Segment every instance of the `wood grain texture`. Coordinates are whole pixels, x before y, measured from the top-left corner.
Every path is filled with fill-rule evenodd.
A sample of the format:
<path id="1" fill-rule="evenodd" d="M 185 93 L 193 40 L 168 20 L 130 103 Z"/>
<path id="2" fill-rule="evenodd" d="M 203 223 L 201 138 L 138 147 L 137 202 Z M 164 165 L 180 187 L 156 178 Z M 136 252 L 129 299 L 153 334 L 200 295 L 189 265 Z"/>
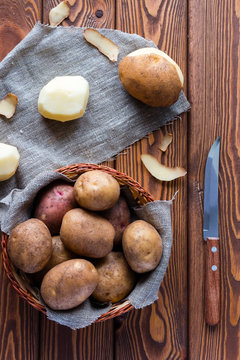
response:
<path id="1" fill-rule="evenodd" d="M 38 351 L 39 345 L 38 341 L 39 337 L 38 327 L 39 321 L 39 313 L 22 299 L 18 295 L 9 282 L 3 269 L 2 260 L 0 260 L 0 339 L 0 359 L 15 360 L 21 359 L 32 360 L 38 360 Z"/>
<path id="2" fill-rule="evenodd" d="M 67 360 L 88 359 L 111 360 L 114 356 L 114 341 L 113 320 L 109 320 L 103 323 L 95 324 L 84 329 L 76 330 L 72 330 L 48 320 L 45 316 L 41 315 L 40 322 L 40 346 L 39 353 L 40 359 L 45 360 L 49 359 L 54 360 Z M 86 0 L 84 1 L 69 1 L 71 9 L 70 18 L 65 20 L 63 23 L 64 26 L 72 26 L 113 27 L 114 29 L 115 13 L 115 4 L 113 0 L 105 1 L 94 1 Z M 48 15 L 51 8 L 55 6 L 59 1 L 43 0 L 43 19 L 44 23 L 48 23 Z M 110 161 L 103 163 L 114 168 L 114 161 Z M 56 69 L 57 73 L 61 70 Z"/>
<path id="3" fill-rule="evenodd" d="M 149 190 L 156 199 L 171 199 L 177 190 L 179 191 L 173 206 L 173 247 L 168 270 L 162 283 L 159 294 L 159 301 L 153 305 L 140 311 L 132 311 L 119 325 L 116 319 L 117 327 L 115 349 L 116 359 L 186 359 L 187 347 L 187 182 L 186 178 L 176 180 L 170 183 L 162 183 L 154 179 L 141 164 L 140 157 L 141 153 L 149 153 L 157 157 L 159 161 L 166 165 L 173 166 L 181 165 L 187 169 L 187 127 L 186 116 L 183 116 L 183 120 L 179 119 L 167 127 L 168 132 L 173 133 L 173 141 L 165 154 L 158 149 L 162 130 L 156 132 L 140 142 L 132 146 L 116 159 L 117 168 L 138 180 L 145 188 Z M 177 61 L 186 77 L 187 55 L 187 2 L 183 0 L 171 2 L 167 1 L 139 1 L 135 0 L 125 1 L 118 0 L 116 9 L 117 29 L 132 33 L 136 33 L 154 41 L 161 50 L 165 51 Z"/>
<path id="4" fill-rule="evenodd" d="M 41 0 L 0 0 L 0 61 L 7 55 L 9 51 L 13 49 L 27 34 L 38 20 L 41 20 Z"/>
<path id="5" fill-rule="evenodd" d="M 189 149 L 188 153 L 189 175 L 189 185 L 188 189 L 189 201 L 189 256 L 189 307 L 189 332 L 190 336 L 189 349 L 190 359 L 240 359 L 240 304 L 239 300 L 240 292 L 240 209 L 239 194 L 240 188 L 239 177 L 240 171 L 239 160 L 240 138 L 239 134 L 240 104 L 240 4 L 238 0 L 202 1 L 190 0 L 189 5 L 189 94 L 192 105 L 189 126 Z M 219 134 L 221 138 L 221 143 L 219 177 L 219 214 L 221 258 L 221 315 L 219 325 L 214 329 L 206 325 L 203 315 L 204 293 L 204 243 L 202 239 L 202 215 L 204 172 L 208 151 Z"/>
<path id="6" fill-rule="evenodd" d="M 41 327 L 40 331 L 41 333 L 39 351 L 39 360 L 51 359 L 52 360 L 70 360 L 87 359 L 109 360 L 113 359 L 114 350 L 112 338 L 113 336 L 113 321 L 110 320 L 103 323 L 92 325 L 84 329 L 71 331 L 72 330 L 64 326 L 58 325 L 56 322 L 49 321 L 44 315 L 41 320 Z"/>
<path id="7" fill-rule="evenodd" d="M 66 26 L 72 26 L 70 25 L 79 26 L 85 26 L 97 28 L 106 27 L 110 28 L 114 28 L 115 14 L 115 0 L 83 0 L 85 1 L 77 0 L 70 0 L 68 1 L 70 8 L 70 15 L 68 19 L 64 20 L 61 25 Z M 50 10 L 57 5 L 61 1 L 55 0 L 43 0 L 43 22 L 47 24 L 49 21 L 48 15 Z"/>
<path id="8" fill-rule="evenodd" d="M 21 299 L 11 286 L 5 274 L 2 264 L 2 260 L 0 260 L 0 359 L 14 360 L 23 359 L 29 359 L 33 360 L 38 359 L 38 333 L 39 313 Z M 9 51 L 23 39 L 31 29 L 37 21 L 41 19 L 41 0 L 0 0 L 0 61 L 7 55 Z"/>
<path id="9" fill-rule="evenodd" d="M 209 325 L 213 326 L 218 324 L 220 319 L 220 268 L 219 245 L 219 238 L 207 238 L 206 243 L 206 255 L 205 264 L 206 262 L 205 271 L 205 320 Z"/>

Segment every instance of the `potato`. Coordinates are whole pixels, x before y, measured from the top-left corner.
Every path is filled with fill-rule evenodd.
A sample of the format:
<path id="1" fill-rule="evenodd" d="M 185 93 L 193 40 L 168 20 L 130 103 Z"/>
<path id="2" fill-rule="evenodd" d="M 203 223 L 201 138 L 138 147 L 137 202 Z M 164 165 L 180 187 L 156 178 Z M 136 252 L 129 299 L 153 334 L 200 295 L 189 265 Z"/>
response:
<path id="1" fill-rule="evenodd" d="M 121 252 L 110 252 L 107 256 L 100 260 L 96 261 L 95 266 L 98 272 L 99 278 L 98 284 L 94 291 L 92 295 L 95 299 L 101 302 L 109 302 L 109 301 L 114 303 L 119 301 L 126 297 L 132 290 L 135 285 L 136 279 L 136 275 L 130 268 Z"/>
<path id="2" fill-rule="evenodd" d="M 73 252 L 83 256 L 95 258 L 101 258 L 108 254 L 113 249 L 113 241 L 115 234 L 115 230 L 109 221 L 98 215 L 80 208 L 76 208 L 69 211 L 64 215 L 60 232 L 61 239 L 65 246 Z"/>
<path id="3" fill-rule="evenodd" d="M 53 79 L 44 86 L 40 92 L 38 100 L 38 110 L 41 115 L 49 119 L 57 120 L 63 122 L 79 118 L 83 116 L 87 105 L 89 94 L 89 85 L 86 79 L 81 76 L 58 76 Z"/>
<path id="4" fill-rule="evenodd" d="M 114 247 L 117 248 L 121 247 L 122 240 L 122 236 L 123 232 L 128 225 L 130 224 L 131 218 L 130 211 L 128 207 L 127 203 L 124 197 L 120 196 L 118 202 L 111 208 L 100 213 L 103 217 L 107 219 L 113 226 L 115 230 Z"/>
<path id="5" fill-rule="evenodd" d="M 166 107 L 171 105 L 176 102 L 183 86 L 183 75 L 178 65 L 165 53 L 155 48 L 142 48 L 144 49 L 139 49 L 129 54 L 119 62 L 119 77 L 124 87 L 128 92 L 132 96 L 146 104 L 155 107 Z"/>
<path id="6" fill-rule="evenodd" d="M 72 185 L 63 181 L 58 180 L 53 182 L 41 190 L 38 194 L 35 201 L 35 209 L 33 215 L 33 217 L 37 218 L 43 221 L 48 227 L 52 235 L 58 235 L 60 230 L 62 219 L 65 213 L 73 208 L 77 207 L 78 205 L 74 197 L 74 189 Z"/>
<path id="7" fill-rule="evenodd" d="M 123 234 L 122 244 L 125 257 L 132 270 L 138 273 L 144 273 L 152 270 L 156 268 L 160 261 L 162 254 L 162 240 L 157 230 L 150 224 L 142 220 L 138 220 L 128 225 Z"/>
<path id="8" fill-rule="evenodd" d="M 93 264 L 86 260 L 80 259 L 72 259 L 55 266 L 45 275 L 40 289 L 42 297 L 46 304 L 53 310 L 67 310 L 76 307 L 82 303 L 91 295 L 98 283 L 98 274 Z"/>
<path id="9" fill-rule="evenodd" d="M 60 238 L 60 236 L 54 236 L 53 238 L 52 236 L 52 241 L 53 249 L 51 257 L 49 261 L 46 266 L 49 270 L 55 266 L 63 262 L 77 257 L 77 255 L 68 250 L 64 245 Z"/>
<path id="10" fill-rule="evenodd" d="M 46 225 L 41 221 L 37 219 L 30 219 L 22 223 L 21 223 L 14 228 L 10 234 L 7 245 L 8 254 L 13 264 L 18 268 L 27 273 L 34 273 L 39 271 L 44 268 L 51 256 L 52 252 L 52 242 L 51 235 Z"/>
<path id="11" fill-rule="evenodd" d="M 12 177 L 15 173 L 19 164 L 20 155 L 16 147 L 8 144 L 0 143 L 0 181 L 4 181 L 7 180 Z"/>
<path id="12" fill-rule="evenodd" d="M 75 197 L 80 206 L 89 210 L 96 211 L 100 211 L 108 209 L 112 207 L 118 200 L 120 193 L 120 187 L 117 181 L 110 175 L 102 171 L 98 170 L 94 170 L 92 171 L 86 172 L 79 176 L 74 186 Z"/>
<path id="13" fill-rule="evenodd" d="M 52 238 L 52 244 L 53 250 L 50 258 L 48 262 L 44 268 L 39 272 L 33 274 L 32 278 L 34 282 L 38 285 L 42 283 L 41 282 L 45 274 L 51 269 L 57 265 L 65 261 L 72 259 L 79 257 L 78 256 L 67 249 L 62 242 L 60 238 L 60 236 L 55 236 L 53 237 Z"/>

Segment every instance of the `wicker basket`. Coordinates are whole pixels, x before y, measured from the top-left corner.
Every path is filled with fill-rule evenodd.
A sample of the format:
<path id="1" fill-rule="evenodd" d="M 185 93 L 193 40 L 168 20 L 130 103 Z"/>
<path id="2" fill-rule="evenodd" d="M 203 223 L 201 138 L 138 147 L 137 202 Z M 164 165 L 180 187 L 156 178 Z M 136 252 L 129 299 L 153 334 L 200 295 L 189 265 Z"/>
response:
<path id="1" fill-rule="evenodd" d="M 80 164 L 75 164 L 57 169 L 56 172 L 62 173 L 69 178 L 75 180 L 78 176 L 84 172 L 94 170 L 100 170 L 112 175 L 119 183 L 121 185 L 127 185 L 136 201 L 138 203 L 142 205 L 154 201 L 153 197 L 137 182 L 125 174 L 106 166 L 100 165 L 82 163 Z M 11 263 L 7 251 L 7 244 L 8 236 L 2 232 L 2 250 L 3 264 L 7 275 L 13 287 L 23 299 L 24 299 L 32 306 L 46 315 L 46 308 L 39 302 L 38 295 L 30 285 L 23 273 L 17 271 Z M 128 300 L 113 304 L 109 311 L 100 316 L 95 322 L 99 322 L 116 317 L 134 308 L 133 307 Z"/>

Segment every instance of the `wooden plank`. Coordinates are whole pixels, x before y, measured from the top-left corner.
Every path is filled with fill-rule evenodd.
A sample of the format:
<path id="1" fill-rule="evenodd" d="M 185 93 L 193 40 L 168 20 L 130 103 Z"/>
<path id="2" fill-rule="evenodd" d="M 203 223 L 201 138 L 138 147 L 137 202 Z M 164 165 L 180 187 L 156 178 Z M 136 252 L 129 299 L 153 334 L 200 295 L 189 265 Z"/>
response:
<path id="1" fill-rule="evenodd" d="M 92 325 L 87 328 L 74 331 L 66 327 L 57 324 L 48 320 L 45 316 L 41 316 L 40 341 L 40 358 L 45 360 L 49 359 L 53 360 L 66 359 L 88 359 L 111 360 L 114 356 L 114 341 L 113 320 L 109 320 L 105 322 Z M 115 14 L 115 0 L 101 1 L 94 1 L 86 0 L 84 1 L 68 1 L 71 5 L 71 10 L 70 17 L 63 22 L 63 26 L 88 26 L 100 28 L 105 27 L 114 28 Z M 43 19 L 44 23 L 48 23 L 48 16 L 50 9 L 58 3 L 57 1 L 43 0 Z M 114 167 L 114 162 L 110 161 L 103 164 Z"/>
<path id="2" fill-rule="evenodd" d="M 116 359 L 185 359 L 187 350 L 187 178 L 181 179 L 168 184 L 160 182 L 151 177 L 141 164 L 140 153 L 150 153 L 158 158 L 162 163 L 172 166 L 182 165 L 187 169 L 187 129 L 186 114 L 180 119 L 167 127 L 168 131 L 173 134 L 173 143 L 164 155 L 158 148 L 160 139 L 160 135 L 163 130 L 157 132 L 133 146 L 122 155 L 117 157 L 116 164 L 117 168 L 138 180 L 143 186 L 151 192 L 156 199 L 171 199 L 177 190 L 179 191 L 173 206 L 173 245 L 171 257 L 167 272 L 160 288 L 159 299 L 155 304 L 140 311 L 133 311 L 121 319 L 116 320 L 116 336 L 115 349 Z M 127 1 L 117 0 L 116 14 L 117 28 L 130 33 L 136 33 L 154 41 L 160 48 L 165 51 L 177 61 L 186 77 L 187 41 L 187 1 L 183 0 L 171 1 L 143 1 L 131 0 Z"/>
<path id="3" fill-rule="evenodd" d="M 24 0 L 26 1 L 18 0 L 13 1 L 7 0 L 0 0 L 0 61 L 7 55 L 9 51 L 13 49 L 27 34 L 35 24 L 39 20 L 41 20 L 41 0 Z"/>
<path id="4" fill-rule="evenodd" d="M 114 28 L 115 16 L 115 0 L 95 0 L 97 1 L 86 0 L 82 1 L 78 0 L 68 0 L 71 10 L 70 14 L 69 19 L 64 20 L 62 25 L 67 26 L 85 26 L 97 28 L 107 27 L 110 28 Z M 49 23 L 48 15 L 50 10 L 61 1 L 55 0 L 43 0 L 43 23 Z"/>
<path id="5" fill-rule="evenodd" d="M 38 359 L 38 331 L 39 313 L 31 307 L 23 300 L 19 297 L 10 284 L 3 269 L 2 260 L 0 260 L 0 359 L 32 359 L 30 360 Z M 41 19 L 41 0 L 35 0 L 24 1 L 18 0 L 14 1 L 6 0 L 0 0 L 0 61 L 7 55 L 10 50 L 25 37 L 37 21 Z"/>
<path id="6" fill-rule="evenodd" d="M 48 320 L 45 316 L 42 315 L 40 331 L 41 334 L 39 344 L 39 360 L 45 360 L 49 359 L 53 360 L 68 359 L 74 360 L 83 359 L 98 359 L 100 360 L 113 359 L 113 355 L 114 351 L 113 346 L 113 321 L 109 320 L 102 323 L 94 324 L 84 329 L 76 330 L 71 330 L 71 329 Z"/>
<path id="7" fill-rule="evenodd" d="M 3 269 L 2 260 L 0 260 L 0 339 L 0 359 L 18 360 L 19 359 L 33 360 L 38 359 L 38 343 L 39 333 L 38 331 L 39 315 L 38 311 L 33 308 L 20 298 L 9 282 Z"/>
<path id="8" fill-rule="evenodd" d="M 239 158 L 240 138 L 239 129 L 240 99 L 239 95 L 240 83 L 240 5 L 238 0 L 203 1 L 189 0 L 189 94 L 192 105 L 190 116 L 188 161 L 190 170 L 188 191 L 189 199 L 189 301 L 190 308 L 189 325 L 189 345 L 190 359 L 240 359 L 240 305 L 239 301 L 240 289 L 239 263 L 240 247 L 239 194 L 240 187 L 239 178 Z M 218 135 L 221 135 L 219 194 L 220 249 L 221 263 L 221 311 L 220 324 L 214 328 L 206 325 L 203 317 L 204 311 L 204 277 L 205 245 L 202 238 L 203 193 L 204 179 L 204 170 L 208 151 Z"/>

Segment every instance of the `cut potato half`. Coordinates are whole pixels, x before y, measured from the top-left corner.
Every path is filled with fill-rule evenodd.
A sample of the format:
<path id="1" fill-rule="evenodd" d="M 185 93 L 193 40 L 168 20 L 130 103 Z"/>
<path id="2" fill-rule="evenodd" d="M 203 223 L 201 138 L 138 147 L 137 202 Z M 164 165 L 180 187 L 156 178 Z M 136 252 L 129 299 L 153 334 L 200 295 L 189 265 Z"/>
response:
<path id="1" fill-rule="evenodd" d="M 57 5 L 57 6 L 50 10 L 49 15 L 49 21 L 50 25 L 55 26 L 59 25 L 62 21 L 70 15 L 70 9 L 67 1 L 62 1 L 62 2 Z"/>
<path id="2" fill-rule="evenodd" d="M 151 155 L 147 154 L 141 154 L 141 159 L 143 163 L 146 168 L 150 173 L 153 176 L 159 180 L 164 181 L 171 181 L 175 179 L 186 175 L 186 170 L 180 167 L 171 168 L 164 165 L 160 164 L 156 158 Z"/>
<path id="3" fill-rule="evenodd" d="M 16 147 L 8 144 L 0 143 L 0 181 L 3 181 L 8 179 L 12 177 L 15 173 L 17 169 L 19 162 L 20 156 L 18 151 Z"/>
<path id="4" fill-rule="evenodd" d="M 85 29 L 83 34 L 85 38 L 88 42 L 94 46 L 103 54 L 111 60 L 112 62 L 116 62 L 118 57 L 119 52 L 119 48 L 116 44 L 106 37 L 102 35 L 99 31 L 96 30 L 91 28 L 86 28 L 88 29 Z"/>
<path id="5" fill-rule="evenodd" d="M 17 96 L 11 93 L 8 93 L 0 102 L 0 115 L 2 115 L 8 119 L 12 118 L 15 113 L 18 100 Z"/>

